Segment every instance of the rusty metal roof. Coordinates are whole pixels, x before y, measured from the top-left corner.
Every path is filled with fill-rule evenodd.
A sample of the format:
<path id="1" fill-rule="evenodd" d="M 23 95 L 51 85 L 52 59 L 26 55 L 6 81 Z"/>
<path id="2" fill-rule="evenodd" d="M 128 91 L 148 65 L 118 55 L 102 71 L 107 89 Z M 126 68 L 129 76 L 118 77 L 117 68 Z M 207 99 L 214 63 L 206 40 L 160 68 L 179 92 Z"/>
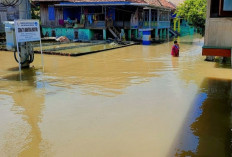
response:
<path id="1" fill-rule="evenodd" d="M 174 6 L 166 0 L 34 0 L 32 1 L 39 2 L 67 2 L 84 3 L 89 3 L 94 2 L 92 3 L 102 2 L 100 3 L 105 2 L 123 2 L 121 3 L 125 2 L 142 4 L 146 4 L 155 6 L 160 7 L 168 8 L 171 9 L 175 9 L 175 6 Z"/>

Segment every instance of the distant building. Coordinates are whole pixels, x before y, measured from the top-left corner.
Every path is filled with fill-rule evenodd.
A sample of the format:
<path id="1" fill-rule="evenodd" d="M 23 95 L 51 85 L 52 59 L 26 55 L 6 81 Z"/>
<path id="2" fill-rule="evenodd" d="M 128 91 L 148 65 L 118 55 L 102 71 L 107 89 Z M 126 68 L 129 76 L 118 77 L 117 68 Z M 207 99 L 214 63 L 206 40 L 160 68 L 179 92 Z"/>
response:
<path id="1" fill-rule="evenodd" d="M 170 23 L 170 14 L 171 10 L 176 8 L 173 5 L 165 0 L 97 0 L 68 0 L 64 1 L 60 0 L 34 0 L 34 2 L 39 2 L 40 6 L 41 23 L 42 27 L 42 32 L 44 36 L 54 37 L 65 36 L 72 40 L 91 40 L 96 39 L 101 40 L 105 40 L 109 38 L 125 38 L 128 40 L 132 40 L 141 37 L 141 32 L 138 30 L 145 29 L 150 29 L 152 38 L 159 38 L 160 36 L 164 36 L 169 33 Z"/>
<path id="2" fill-rule="evenodd" d="M 229 57 L 231 56 L 232 40 L 232 19 L 231 21 L 232 13 L 232 1 L 230 0 L 208 0 L 207 5 L 207 14 L 205 34 L 204 44 L 202 54 L 206 56 L 218 56 Z"/>

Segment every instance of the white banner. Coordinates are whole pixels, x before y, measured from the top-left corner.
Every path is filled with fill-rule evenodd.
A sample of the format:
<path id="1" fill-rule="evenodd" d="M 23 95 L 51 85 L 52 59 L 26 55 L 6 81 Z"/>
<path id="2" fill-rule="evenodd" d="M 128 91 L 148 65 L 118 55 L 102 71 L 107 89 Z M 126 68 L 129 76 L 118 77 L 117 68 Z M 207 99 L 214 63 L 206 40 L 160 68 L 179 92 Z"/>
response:
<path id="1" fill-rule="evenodd" d="M 15 27 L 16 38 L 17 42 L 24 42 L 35 41 L 39 41 L 41 40 L 40 33 L 40 29 L 39 20 L 16 20 L 14 21 Z"/>

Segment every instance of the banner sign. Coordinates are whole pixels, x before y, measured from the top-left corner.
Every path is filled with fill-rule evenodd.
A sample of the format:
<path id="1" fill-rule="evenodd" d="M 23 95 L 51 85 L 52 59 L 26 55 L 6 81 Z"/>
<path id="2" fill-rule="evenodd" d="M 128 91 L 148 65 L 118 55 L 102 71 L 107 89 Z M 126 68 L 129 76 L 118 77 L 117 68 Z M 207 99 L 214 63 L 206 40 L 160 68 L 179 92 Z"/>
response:
<path id="1" fill-rule="evenodd" d="M 40 32 L 40 28 L 39 21 L 37 20 L 16 20 L 14 21 L 15 25 L 15 29 L 16 37 L 17 42 L 25 42 L 36 41 L 40 41 L 41 39 Z"/>

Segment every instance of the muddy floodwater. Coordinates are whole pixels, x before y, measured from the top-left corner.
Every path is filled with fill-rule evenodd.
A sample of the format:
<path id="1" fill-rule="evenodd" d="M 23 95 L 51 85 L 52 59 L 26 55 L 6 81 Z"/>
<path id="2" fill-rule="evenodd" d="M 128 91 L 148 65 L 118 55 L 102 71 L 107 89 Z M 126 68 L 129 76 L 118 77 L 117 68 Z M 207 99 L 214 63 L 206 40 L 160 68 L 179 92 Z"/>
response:
<path id="1" fill-rule="evenodd" d="M 178 38 L 181 50 L 179 59 L 170 56 L 172 42 L 148 46 L 137 45 L 79 57 L 71 57 L 44 55 L 44 69 L 41 65 L 41 58 L 39 54 L 35 56 L 35 61 L 31 64 L 32 68 L 22 71 L 21 82 L 17 64 L 11 52 L 0 52 L 0 157 L 7 157 L 119 157 L 162 157 L 185 156 L 218 157 L 231 156 L 232 124 L 231 100 L 232 72 L 229 64 L 222 63 L 220 60 L 216 62 L 205 62 L 201 54 L 203 38 L 197 35 Z"/>

